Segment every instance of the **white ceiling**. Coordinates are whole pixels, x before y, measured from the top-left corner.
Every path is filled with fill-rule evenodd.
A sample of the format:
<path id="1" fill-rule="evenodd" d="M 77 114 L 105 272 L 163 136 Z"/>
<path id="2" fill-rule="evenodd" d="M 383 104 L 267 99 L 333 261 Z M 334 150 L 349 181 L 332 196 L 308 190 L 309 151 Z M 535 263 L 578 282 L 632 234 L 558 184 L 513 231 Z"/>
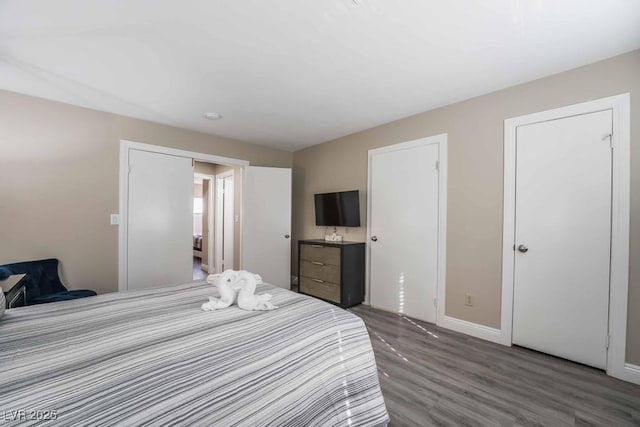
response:
<path id="1" fill-rule="evenodd" d="M 0 0 L 0 88 L 289 150 L 295 150 L 447 104 L 600 60 L 640 47 L 640 0 L 271 0 L 98 0 Z M 202 117 L 207 110 L 221 113 L 224 119 L 213 122 Z"/>

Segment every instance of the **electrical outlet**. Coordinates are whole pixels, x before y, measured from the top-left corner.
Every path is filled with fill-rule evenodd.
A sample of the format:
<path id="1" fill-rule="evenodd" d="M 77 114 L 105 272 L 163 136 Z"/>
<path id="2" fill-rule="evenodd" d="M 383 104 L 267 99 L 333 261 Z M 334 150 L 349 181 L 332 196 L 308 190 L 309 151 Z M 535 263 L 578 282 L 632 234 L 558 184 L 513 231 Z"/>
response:
<path id="1" fill-rule="evenodd" d="M 474 297 L 472 294 L 468 293 L 466 293 L 464 299 L 465 297 L 465 305 L 468 306 L 472 307 L 474 304 Z"/>

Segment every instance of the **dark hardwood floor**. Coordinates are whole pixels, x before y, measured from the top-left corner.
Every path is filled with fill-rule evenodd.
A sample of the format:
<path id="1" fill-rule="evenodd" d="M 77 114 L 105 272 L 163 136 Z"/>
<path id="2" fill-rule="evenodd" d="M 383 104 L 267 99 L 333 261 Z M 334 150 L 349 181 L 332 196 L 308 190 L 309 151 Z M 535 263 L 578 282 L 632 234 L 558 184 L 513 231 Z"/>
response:
<path id="1" fill-rule="evenodd" d="M 599 370 L 519 347 L 505 347 L 394 314 L 381 311 L 362 305 L 351 308 L 352 312 L 364 320 L 368 328 L 377 362 L 382 390 L 391 419 L 391 426 L 574 426 L 640 426 L 640 386 L 624 382 L 607 376 Z"/>

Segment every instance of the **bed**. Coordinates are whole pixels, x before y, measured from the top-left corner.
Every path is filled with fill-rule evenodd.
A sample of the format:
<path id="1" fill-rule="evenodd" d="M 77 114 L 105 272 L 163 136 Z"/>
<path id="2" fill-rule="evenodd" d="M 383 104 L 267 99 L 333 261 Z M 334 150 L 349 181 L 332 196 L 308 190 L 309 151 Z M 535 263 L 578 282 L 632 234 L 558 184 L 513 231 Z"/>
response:
<path id="1" fill-rule="evenodd" d="M 199 234 L 194 234 L 193 237 L 193 254 L 195 257 L 202 258 L 202 244 L 203 236 Z"/>
<path id="2" fill-rule="evenodd" d="M 216 289 L 202 281 L 188 284 L 149 290 L 107 294 L 76 300 L 8 310 L 0 320 L 0 417 L 5 425 L 51 422 L 57 425 L 236 425 L 259 426 L 265 425 L 310 426 L 386 425 L 389 420 L 379 385 L 376 364 L 366 328 L 361 319 L 347 311 L 316 299 L 267 285 L 259 285 L 257 293 L 270 292 L 278 309 L 264 312 L 249 312 L 233 307 L 213 312 L 204 312 L 199 309 L 208 296 L 217 296 Z"/>
<path id="3" fill-rule="evenodd" d="M 193 250 L 202 251 L 202 242 L 203 236 L 199 234 L 195 234 L 197 235 L 193 235 Z"/>

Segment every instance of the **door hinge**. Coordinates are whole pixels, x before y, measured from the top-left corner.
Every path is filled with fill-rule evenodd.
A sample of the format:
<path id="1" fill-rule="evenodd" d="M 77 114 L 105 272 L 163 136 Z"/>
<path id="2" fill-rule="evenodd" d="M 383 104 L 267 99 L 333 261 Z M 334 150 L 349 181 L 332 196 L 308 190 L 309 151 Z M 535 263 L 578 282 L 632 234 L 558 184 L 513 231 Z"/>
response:
<path id="1" fill-rule="evenodd" d="M 610 340 L 611 336 L 609 335 L 607 335 L 606 338 L 606 348 L 608 349 L 610 345 Z"/>
<path id="2" fill-rule="evenodd" d="M 435 165 L 435 169 L 438 170 L 439 170 L 439 164 L 440 164 L 439 160 L 436 160 Z"/>
<path id="3" fill-rule="evenodd" d="M 437 298 L 434 298 L 434 307 L 438 308 L 437 307 Z"/>

